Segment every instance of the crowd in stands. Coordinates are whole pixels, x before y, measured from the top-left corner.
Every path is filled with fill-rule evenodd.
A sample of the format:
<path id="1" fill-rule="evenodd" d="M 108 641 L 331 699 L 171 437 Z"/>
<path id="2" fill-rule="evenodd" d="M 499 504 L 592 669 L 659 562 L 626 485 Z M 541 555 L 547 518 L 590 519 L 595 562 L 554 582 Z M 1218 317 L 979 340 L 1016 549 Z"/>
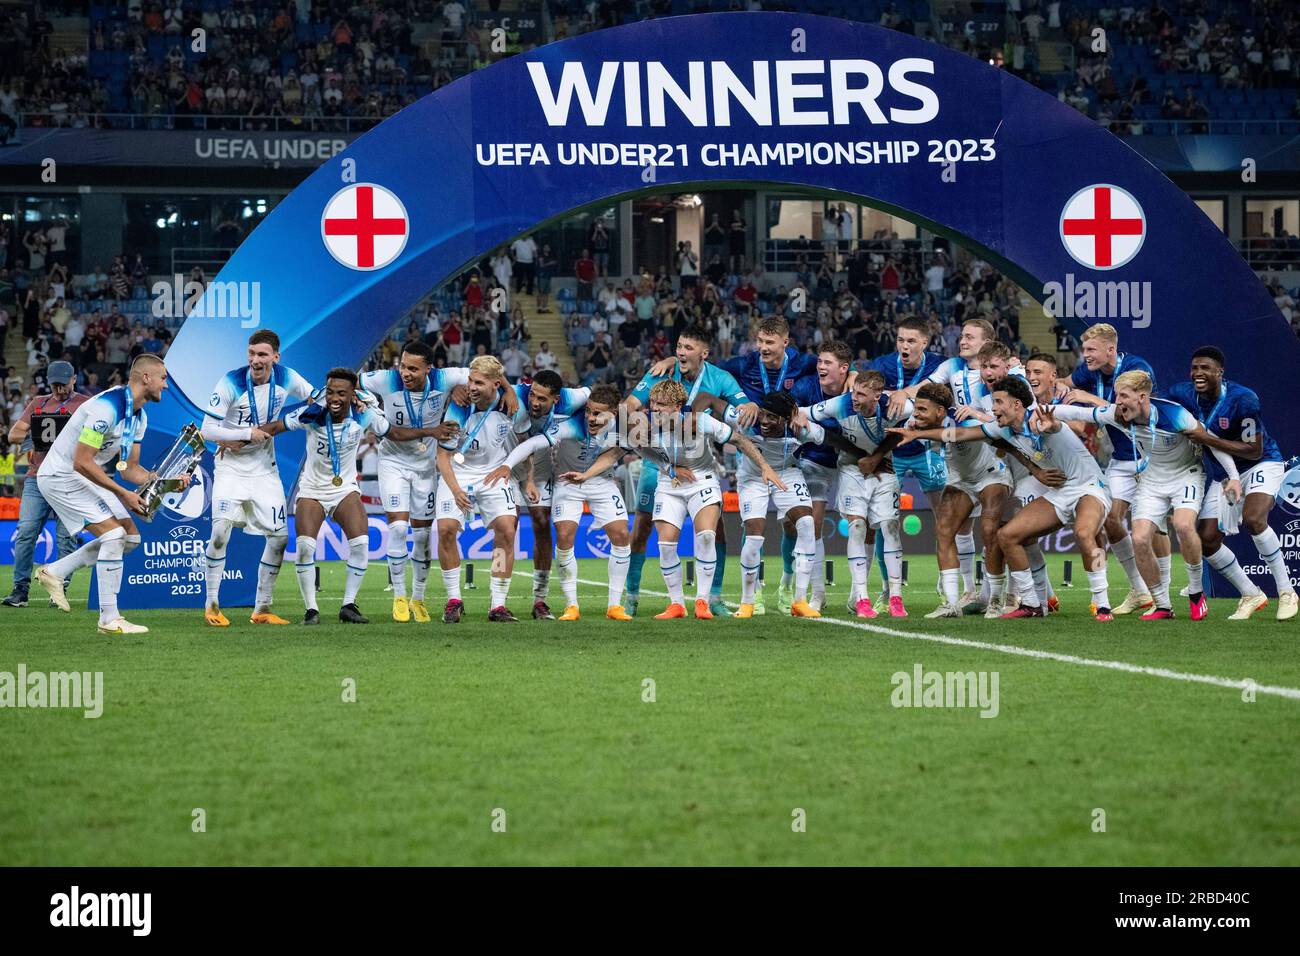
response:
<path id="1" fill-rule="evenodd" d="M 175 332 L 166 321 L 154 318 L 150 310 L 151 276 L 142 256 L 117 255 L 107 270 L 96 264 L 89 273 L 74 277 L 66 260 L 67 222 L 57 219 L 15 232 L 11 222 L 0 223 L 0 346 L 5 354 L 20 342 L 26 352 L 25 364 L 7 367 L 0 421 L 5 433 L 29 397 L 48 390 L 44 372 L 52 361 L 69 361 L 78 371 L 78 388 L 90 395 L 123 382 L 130 362 L 144 352 L 165 355 Z M 200 270 L 190 277 L 205 282 Z"/>
<path id="2" fill-rule="evenodd" d="M 101 127 L 122 124 L 104 113 L 158 117 L 154 126 L 265 129 L 282 120 L 293 128 L 335 130 L 346 117 L 349 129 L 362 130 L 490 59 L 488 39 L 476 25 L 472 0 L 116 0 L 104 5 L 92 2 L 87 9 L 91 23 L 88 52 L 51 48 L 42 38 L 52 32 L 48 16 L 29 23 L 24 12 L 9 15 L 13 30 L 38 42 L 29 43 L 6 72 L 10 78 L 0 95 L 0 112 L 16 123 L 20 111 L 27 126 Z M 202 31 L 203 49 L 195 49 L 195 30 Z M 0 141 L 12 130 L 0 127 Z M 0 17 L 0 38 L 6 22 Z"/>

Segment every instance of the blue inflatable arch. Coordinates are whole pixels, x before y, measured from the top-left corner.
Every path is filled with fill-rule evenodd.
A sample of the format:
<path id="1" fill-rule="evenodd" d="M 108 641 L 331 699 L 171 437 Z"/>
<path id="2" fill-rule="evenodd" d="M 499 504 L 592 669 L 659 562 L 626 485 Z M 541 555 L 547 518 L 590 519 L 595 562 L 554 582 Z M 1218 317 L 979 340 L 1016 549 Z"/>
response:
<path id="1" fill-rule="evenodd" d="M 492 248 L 581 207 L 643 192 L 791 186 L 844 196 L 894 212 L 983 253 L 1033 295 L 1103 283 L 1146 283 L 1151 313 L 1135 323 L 1118 318 L 1122 349 L 1148 357 L 1164 382 L 1185 377 L 1190 351 L 1208 342 L 1225 349 L 1230 374 L 1258 390 L 1284 450 L 1300 446 L 1300 426 L 1279 414 L 1292 403 L 1290 384 L 1274 370 L 1300 368 L 1300 345 L 1265 289 L 1226 238 L 1184 193 L 1120 140 L 1085 116 L 1005 72 L 933 43 L 865 24 L 794 13 L 729 13 L 667 18 L 586 34 L 502 61 L 446 86 L 385 121 L 312 173 L 240 246 L 215 281 L 257 290 L 258 324 L 280 333 L 283 360 L 317 382 L 330 366 L 358 366 L 397 319 L 429 290 Z M 219 374 L 243 364 L 249 327 L 211 295 L 186 320 L 166 358 L 173 386 L 152 419 L 144 457 L 159 454 L 184 422 L 197 420 Z M 147 533 L 206 538 L 204 520 L 170 512 Z M 279 452 L 283 477 L 291 484 L 302 455 L 301 438 L 287 436 Z M 362 219 L 376 236 L 371 262 L 349 234 Z M 652 186 L 644 179 L 647 157 L 655 166 Z"/>

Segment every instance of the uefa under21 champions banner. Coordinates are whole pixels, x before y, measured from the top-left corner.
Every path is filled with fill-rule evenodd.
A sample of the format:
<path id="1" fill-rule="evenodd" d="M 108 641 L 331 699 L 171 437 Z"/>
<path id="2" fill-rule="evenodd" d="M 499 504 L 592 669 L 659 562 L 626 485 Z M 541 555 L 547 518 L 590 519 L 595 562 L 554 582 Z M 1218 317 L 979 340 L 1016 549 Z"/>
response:
<path id="1" fill-rule="evenodd" d="M 1288 457 L 1300 451 L 1300 419 L 1291 413 L 1290 377 L 1274 371 L 1300 367 L 1300 345 L 1265 289 L 1227 240 L 1188 197 L 1122 141 L 1053 97 L 988 64 L 924 40 L 860 23 L 784 13 L 732 13 L 666 18 L 590 33 L 503 60 L 450 84 L 391 117 L 330 158 L 278 205 L 242 244 L 189 315 L 166 358 L 173 386 L 151 413 L 143 460 L 160 457 L 185 422 L 196 421 L 219 375 L 245 363 L 246 339 L 252 327 L 272 327 L 283 339 L 282 360 L 319 385 L 328 367 L 359 365 L 395 321 L 432 287 L 507 240 L 579 207 L 645 193 L 742 185 L 789 184 L 883 207 L 972 248 L 1077 327 L 1105 319 L 1119 328 L 1121 349 L 1150 359 L 1162 383 L 1187 377 L 1190 352 L 1209 341 L 1225 349 L 1229 375 L 1259 391 L 1268 422 Z M 257 549 L 235 536 L 226 568 L 243 568 L 244 585 L 222 593 L 231 605 L 251 601 Z M 276 439 L 282 479 L 292 486 L 303 455 L 303 438 L 295 434 Z M 170 534 L 175 523 L 157 519 L 144 531 L 149 540 Z M 184 515 L 184 521 L 206 540 L 207 517 Z M 143 548 L 128 557 L 127 581 L 143 559 Z M 125 585 L 122 607 L 144 602 Z M 1235 542 L 1249 564 L 1250 541 Z"/>

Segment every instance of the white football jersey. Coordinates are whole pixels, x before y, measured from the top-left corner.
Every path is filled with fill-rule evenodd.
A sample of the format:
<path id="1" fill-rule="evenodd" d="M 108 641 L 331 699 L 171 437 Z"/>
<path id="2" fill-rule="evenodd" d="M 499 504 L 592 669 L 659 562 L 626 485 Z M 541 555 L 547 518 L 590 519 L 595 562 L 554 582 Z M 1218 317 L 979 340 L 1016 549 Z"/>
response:
<path id="1" fill-rule="evenodd" d="M 457 437 L 441 443 L 441 447 L 464 456 L 464 463 L 453 463 L 456 474 L 485 474 L 503 464 L 510 450 L 514 447 L 513 424 L 510 417 L 496 409 L 495 404 L 486 411 L 469 406 L 449 404 L 443 420 L 456 423 L 460 429 Z"/>
<path id="2" fill-rule="evenodd" d="M 1103 479 L 1101 469 L 1075 432 L 1063 424 L 1058 432 L 1041 434 L 1034 432 L 1024 425 L 1018 430 L 1000 426 L 995 423 L 981 424 L 981 430 L 991 439 L 1001 438 L 1018 448 L 1023 454 L 1040 467 L 1057 469 L 1066 476 L 1066 487 L 1073 488 L 1091 485 Z M 1007 463 L 1011 464 L 1014 458 L 1008 454 Z M 983 444 L 975 441 L 967 444 Z"/>
<path id="3" fill-rule="evenodd" d="M 306 459 L 299 481 L 298 495 L 310 498 L 315 494 L 330 495 L 340 487 L 355 486 L 357 478 L 356 465 L 358 448 L 364 434 L 368 431 L 381 438 L 388 433 L 390 426 L 382 413 L 375 409 L 367 409 L 359 413 L 350 413 L 342 422 L 335 422 L 323 406 L 312 404 L 298 409 L 286 416 L 284 425 L 291 430 L 307 431 Z M 339 485 L 334 484 L 336 459 L 338 464 Z"/>
<path id="4" fill-rule="evenodd" d="M 247 366 L 227 372 L 216 384 L 205 412 L 228 427 L 245 428 L 265 424 L 282 416 L 285 408 L 309 399 L 312 393 L 312 386 L 295 370 L 276 363 L 266 384 L 254 385 L 250 380 L 250 370 Z M 247 444 L 239 449 L 222 448 L 216 455 L 216 469 L 247 477 L 258 477 L 277 474 L 274 441 Z"/>
<path id="5" fill-rule="evenodd" d="M 109 471 L 113 468 L 109 463 L 118 458 L 124 441 L 124 433 L 130 433 L 131 443 L 141 443 L 147 427 L 147 415 L 143 408 L 131 414 L 129 405 L 133 404 L 126 386 L 119 386 L 107 390 L 82 404 L 73 412 L 67 423 L 55 440 L 41 465 L 42 474 L 72 473 L 75 450 L 78 443 L 88 444 L 95 448 L 94 460 Z M 126 457 L 130 458 L 130 449 L 126 448 Z"/>
<path id="6" fill-rule="evenodd" d="M 435 426 L 440 422 L 454 388 L 468 383 L 469 372 L 468 368 L 442 368 L 429 370 L 424 390 L 407 391 L 397 370 L 389 369 L 368 372 L 361 376 L 361 386 L 379 399 L 385 418 L 393 425 L 416 428 Z M 420 441 L 396 441 L 386 437 L 379 444 L 378 450 L 382 459 L 396 461 L 405 466 L 421 470 L 433 468 L 435 463 L 433 442 L 424 440 L 425 452 L 419 452 Z"/>

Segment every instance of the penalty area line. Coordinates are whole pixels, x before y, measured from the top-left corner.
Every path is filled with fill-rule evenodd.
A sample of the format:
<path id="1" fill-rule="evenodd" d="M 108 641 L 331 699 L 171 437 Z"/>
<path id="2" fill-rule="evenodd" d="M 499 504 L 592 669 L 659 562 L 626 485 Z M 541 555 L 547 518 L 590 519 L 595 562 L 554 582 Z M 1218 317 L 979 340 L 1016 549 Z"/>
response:
<path id="1" fill-rule="evenodd" d="M 1134 664 L 1126 662 L 1091 658 L 1045 650 L 959 638 L 941 634 L 900 630 L 879 625 L 827 617 L 813 619 L 814 623 L 825 623 L 900 638 L 925 641 L 953 646 L 1076 665 L 1238 690 L 1251 689 L 1255 692 L 1300 701 L 1300 688 L 1261 684 L 1252 680 L 1182 672 L 1166 668 Z M 664 593 L 643 588 L 641 593 L 663 597 L 669 597 Z M 579 579 L 580 584 L 606 586 L 601 582 Z"/>

